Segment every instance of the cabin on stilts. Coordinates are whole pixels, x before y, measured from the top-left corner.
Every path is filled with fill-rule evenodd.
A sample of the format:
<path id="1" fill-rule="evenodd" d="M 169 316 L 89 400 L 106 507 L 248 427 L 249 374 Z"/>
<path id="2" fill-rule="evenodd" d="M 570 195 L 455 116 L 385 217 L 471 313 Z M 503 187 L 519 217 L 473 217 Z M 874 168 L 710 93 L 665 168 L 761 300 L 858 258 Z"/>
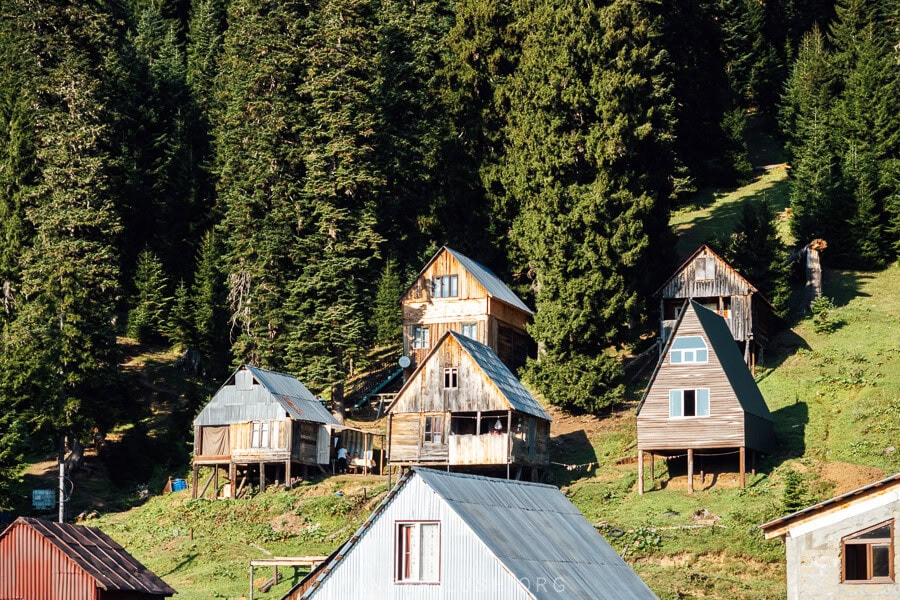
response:
<path id="1" fill-rule="evenodd" d="M 341 426 L 331 414 L 301 382 L 292 376 L 245 365 L 234 372 L 194 420 L 193 498 L 198 496 L 199 473 L 200 467 L 212 467 L 213 471 L 199 495 L 203 496 L 212 481 L 214 497 L 218 495 L 220 469 L 225 471 L 228 483 L 224 495 L 230 498 L 238 497 L 246 484 L 255 480 L 263 492 L 268 482 L 277 482 L 289 489 L 299 467 L 304 475 L 309 468 L 331 464 L 332 430 Z"/>
<path id="2" fill-rule="evenodd" d="M 704 244 L 697 249 L 655 293 L 660 299 L 660 350 L 665 345 L 678 318 L 678 312 L 684 305 L 685 300 L 690 299 L 721 316 L 725 321 L 747 364 L 752 370 L 756 363 L 764 360 L 762 354 L 769 341 L 775 321 L 775 309 L 767 299 L 747 280 L 708 246 Z"/>
<path id="3" fill-rule="evenodd" d="M 420 364 L 388 408 L 388 461 L 391 466 L 407 467 L 412 465 L 439 466 L 454 470 L 475 470 L 518 479 L 524 475 L 536 479 L 549 465 L 550 417 L 490 347 L 455 332 L 448 330 Z"/>
<path id="4" fill-rule="evenodd" d="M 536 346 L 526 330 L 534 314 L 520 298 L 501 281 L 490 269 L 455 250 L 443 246 L 429 261 L 413 283 L 401 296 L 403 331 L 403 355 L 409 359 L 405 373 L 408 378 L 446 331 L 455 331 L 490 347 L 510 370 L 515 371 L 525 364 L 527 357 L 536 357 Z"/>
<path id="5" fill-rule="evenodd" d="M 744 487 L 748 449 L 754 475 L 757 453 L 770 453 L 774 440 L 773 420 L 765 401 L 733 340 L 725 319 L 694 301 L 685 301 L 637 410 L 638 490 L 641 495 L 644 490 L 644 457 L 650 454 L 651 488 L 655 477 L 654 460 L 657 455 L 672 457 L 687 454 L 688 492 L 693 492 L 695 451 L 714 455 L 735 454 L 739 456 L 740 486 Z"/>

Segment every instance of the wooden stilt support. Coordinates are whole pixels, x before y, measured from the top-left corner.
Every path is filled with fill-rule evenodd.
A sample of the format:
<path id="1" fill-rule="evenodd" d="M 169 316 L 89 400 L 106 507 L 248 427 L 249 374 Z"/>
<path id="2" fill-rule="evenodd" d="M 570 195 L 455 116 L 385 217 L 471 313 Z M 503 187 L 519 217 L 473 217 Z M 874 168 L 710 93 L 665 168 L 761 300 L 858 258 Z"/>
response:
<path id="1" fill-rule="evenodd" d="M 746 454 L 745 446 L 741 446 L 739 451 L 740 469 L 740 484 L 741 490 L 745 488 Z"/>
<path id="2" fill-rule="evenodd" d="M 260 493 L 265 492 L 266 483 L 265 478 L 265 465 L 264 461 L 259 463 L 260 475 Z"/>
<path id="3" fill-rule="evenodd" d="M 216 473 L 212 473 L 204 485 L 202 490 L 199 495 L 201 498 L 205 496 L 205 494 L 211 483 L 215 474 Z"/>
<path id="4" fill-rule="evenodd" d="M 756 476 L 757 462 L 757 451 L 752 449 L 751 450 L 751 474 L 754 478 Z"/>
<path id="5" fill-rule="evenodd" d="M 192 499 L 196 499 L 198 490 L 199 469 L 199 465 L 195 464 L 193 466 L 192 489 Z"/>
<path id="6" fill-rule="evenodd" d="M 213 499 L 217 499 L 218 495 L 219 485 L 219 466 L 215 464 L 214 469 L 214 476 L 213 495 Z"/>
<path id="7" fill-rule="evenodd" d="M 687 449 L 687 488 L 689 494 L 693 494 L 694 490 L 693 483 L 693 476 L 694 462 L 693 449 Z"/>
<path id="8" fill-rule="evenodd" d="M 285 462 L 285 489 L 290 490 L 292 486 L 291 483 L 291 460 L 287 459 Z"/>
<path id="9" fill-rule="evenodd" d="M 653 489 L 655 485 L 655 455 L 651 450 L 650 455 L 650 488 Z"/>
<path id="10" fill-rule="evenodd" d="M 236 467 L 235 463 L 231 462 L 229 464 L 229 472 L 228 476 L 229 484 L 229 499 L 236 499 Z"/>
<path id="11" fill-rule="evenodd" d="M 643 495 L 644 491 L 644 454 L 642 449 L 638 449 L 638 491 L 639 495 Z"/>

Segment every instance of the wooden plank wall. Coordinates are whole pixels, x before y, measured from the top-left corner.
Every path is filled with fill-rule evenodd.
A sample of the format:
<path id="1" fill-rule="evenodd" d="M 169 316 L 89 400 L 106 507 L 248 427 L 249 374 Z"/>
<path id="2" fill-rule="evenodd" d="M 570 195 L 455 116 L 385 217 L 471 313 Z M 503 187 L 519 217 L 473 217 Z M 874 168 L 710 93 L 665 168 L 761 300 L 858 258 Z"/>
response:
<path id="1" fill-rule="evenodd" d="M 637 418 L 638 448 L 642 450 L 679 450 L 689 448 L 712 448 L 735 447 L 745 445 L 745 414 L 695 314 L 690 310 L 685 317 L 678 332 L 679 336 L 699 335 L 705 339 L 709 350 L 708 362 L 704 364 L 672 365 L 666 356 Z M 674 389 L 691 389 L 708 388 L 710 392 L 710 416 L 704 417 L 669 419 L 669 390 Z"/>

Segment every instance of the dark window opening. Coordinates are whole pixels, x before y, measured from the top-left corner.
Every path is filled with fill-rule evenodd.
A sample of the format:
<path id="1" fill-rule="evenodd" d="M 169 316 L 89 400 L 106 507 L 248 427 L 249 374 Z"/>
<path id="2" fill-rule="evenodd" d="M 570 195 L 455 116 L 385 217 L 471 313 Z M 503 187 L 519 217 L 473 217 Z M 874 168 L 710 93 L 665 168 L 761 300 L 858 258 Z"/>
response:
<path id="1" fill-rule="evenodd" d="M 880 583 L 893 581 L 893 522 L 888 522 L 868 529 L 843 539 L 843 580 L 849 582 L 867 582 Z"/>
<path id="2" fill-rule="evenodd" d="M 443 416 L 426 416 L 425 423 L 424 442 L 438 444 L 442 443 L 443 437 Z"/>
<path id="3" fill-rule="evenodd" d="M 696 416 L 696 394 L 695 390 L 692 389 L 683 391 L 683 409 L 684 411 L 683 416 L 687 417 Z"/>
<path id="4" fill-rule="evenodd" d="M 455 413 L 451 415 L 450 426 L 450 433 L 456 435 L 475 435 L 477 432 L 477 413 Z"/>

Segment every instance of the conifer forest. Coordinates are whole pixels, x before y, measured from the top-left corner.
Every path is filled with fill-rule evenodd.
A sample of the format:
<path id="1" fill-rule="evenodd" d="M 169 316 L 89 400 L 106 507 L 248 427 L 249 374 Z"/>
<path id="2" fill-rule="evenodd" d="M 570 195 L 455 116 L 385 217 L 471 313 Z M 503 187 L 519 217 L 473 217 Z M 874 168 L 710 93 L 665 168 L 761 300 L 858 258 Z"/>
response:
<path id="1" fill-rule="evenodd" d="M 617 402 L 624 394 L 622 367 L 614 352 L 654 331 L 658 303 L 652 294 L 677 265 L 669 212 L 700 188 L 737 183 L 753 173 L 746 132 L 759 127 L 784 144 L 791 173 L 790 228 L 799 245 L 826 238 L 831 265 L 874 269 L 896 261 L 900 245 L 900 3 L 879 0 L 0 0 L 0 489 L 32 448 L 54 451 L 60 436 L 87 439 L 126 415 L 128 398 L 119 378 L 116 345 L 120 336 L 192 350 L 207 377 L 216 382 L 242 362 L 294 374 L 314 392 L 337 397 L 353 365 L 375 346 L 400 339 L 398 297 L 430 257 L 446 244 L 489 266 L 536 311 L 530 331 L 541 351 L 519 374 L 553 403 L 589 412 Z M 776 304 L 785 296 L 787 248 L 774 233 L 772 210 L 764 202 L 743 207 L 741 230 L 716 247 Z"/>

